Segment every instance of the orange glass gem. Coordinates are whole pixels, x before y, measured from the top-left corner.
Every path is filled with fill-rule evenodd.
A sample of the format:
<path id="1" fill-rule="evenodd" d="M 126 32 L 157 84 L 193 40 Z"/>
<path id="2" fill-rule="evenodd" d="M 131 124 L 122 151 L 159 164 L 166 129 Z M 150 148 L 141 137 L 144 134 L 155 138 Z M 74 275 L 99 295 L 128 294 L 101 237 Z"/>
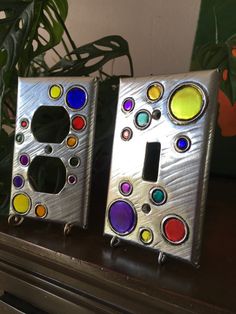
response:
<path id="1" fill-rule="evenodd" d="M 35 209 L 35 213 L 37 217 L 42 218 L 44 218 L 47 214 L 47 209 L 44 205 L 40 204 L 38 205 L 36 205 Z"/>
<path id="2" fill-rule="evenodd" d="M 67 139 L 67 145 L 69 148 L 73 148 L 77 146 L 78 142 L 78 139 L 74 136 L 69 136 Z"/>

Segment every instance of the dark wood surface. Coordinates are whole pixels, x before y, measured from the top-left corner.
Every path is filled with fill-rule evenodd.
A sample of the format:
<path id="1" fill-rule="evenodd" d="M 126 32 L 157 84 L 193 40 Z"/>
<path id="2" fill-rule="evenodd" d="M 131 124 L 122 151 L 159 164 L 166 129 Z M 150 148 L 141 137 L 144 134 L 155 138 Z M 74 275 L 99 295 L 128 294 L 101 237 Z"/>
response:
<path id="1" fill-rule="evenodd" d="M 218 313 L 236 312 L 236 179 L 212 177 L 210 181 L 204 229 L 201 259 L 201 266 L 197 269 L 186 263 L 170 258 L 161 267 L 157 263 L 157 253 L 124 243 L 119 247 L 113 250 L 109 245 L 109 239 L 103 237 L 101 223 L 104 211 L 99 200 L 93 200 L 90 215 L 91 227 L 86 231 L 74 228 L 68 238 L 63 236 L 63 226 L 55 224 L 26 219 L 20 227 L 12 227 L 7 224 L 6 218 L 1 218 L 0 225 L 0 288 L 30 301 L 37 306 L 41 304 L 43 309 L 50 309 L 50 303 L 42 305 L 42 302 L 35 300 L 34 295 L 24 295 L 21 289 L 23 280 L 36 287 L 53 292 L 60 300 L 63 309 L 63 300 L 72 306 L 69 313 L 73 313 L 73 305 L 87 304 L 88 312 L 107 313 L 115 312 L 120 313 Z"/>

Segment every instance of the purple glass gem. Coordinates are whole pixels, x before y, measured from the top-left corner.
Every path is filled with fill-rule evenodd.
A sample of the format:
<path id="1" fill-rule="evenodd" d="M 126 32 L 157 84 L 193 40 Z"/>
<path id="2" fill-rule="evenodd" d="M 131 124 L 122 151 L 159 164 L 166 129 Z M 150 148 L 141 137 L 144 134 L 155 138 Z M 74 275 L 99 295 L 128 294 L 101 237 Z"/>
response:
<path id="1" fill-rule="evenodd" d="M 109 213 L 109 220 L 113 230 L 119 234 L 126 234 L 131 232 L 134 228 L 136 224 L 136 216 L 134 210 L 130 204 L 122 200 L 118 200 L 120 201 L 116 201 L 110 206 Z"/>
<path id="2" fill-rule="evenodd" d="M 23 153 L 20 157 L 20 162 L 22 166 L 27 166 L 29 164 L 30 160 L 28 155 L 24 154 Z"/>
<path id="3" fill-rule="evenodd" d="M 77 177 L 74 175 L 69 175 L 68 178 L 68 183 L 71 184 L 75 184 L 77 181 Z"/>
<path id="4" fill-rule="evenodd" d="M 130 195 L 132 191 L 132 184 L 130 182 L 126 181 L 124 183 L 123 181 L 120 185 L 120 190 L 123 195 Z"/>
<path id="5" fill-rule="evenodd" d="M 19 188 L 23 187 L 24 183 L 24 181 L 23 177 L 19 176 L 21 175 L 16 175 L 13 179 L 13 185 L 17 188 Z"/>
<path id="6" fill-rule="evenodd" d="M 126 99 L 123 103 L 123 110 L 129 112 L 127 111 L 132 111 L 134 107 L 134 100 L 130 98 Z"/>

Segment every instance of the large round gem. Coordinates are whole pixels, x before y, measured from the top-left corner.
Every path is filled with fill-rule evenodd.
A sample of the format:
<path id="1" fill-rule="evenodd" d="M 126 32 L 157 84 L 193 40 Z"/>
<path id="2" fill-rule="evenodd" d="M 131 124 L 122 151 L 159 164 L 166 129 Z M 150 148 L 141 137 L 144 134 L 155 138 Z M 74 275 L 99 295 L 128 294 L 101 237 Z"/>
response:
<path id="1" fill-rule="evenodd" d="M 13 208 L 16 212 L 20 214 L 24 214 L 29 210 L 30 210 L 31 205 L 31 201 L 29 197 L 25 194 L 18 194 L 16 195 L 15 195 L 12 202 Z"/>
<path id="2" fill-rule="evenodd" d="M 16 175 L 13 179 L 13 184 L 17 189 L 18 187 L 18 189 L 23 187 L 24 185 L 24 178 L 22 176 L 18 175 Z"/>
<path id="3" fill-rule="evenodd" d="M 136 224 L 136 216 L 135 212 L 133 208 L 129 203 L 122 200 L 118 200 L 113 203 L 110 207 L 109 212 L 109 221 L 113 230 L 117 233 L 123 235 L 130 233 L 134 228 Z"/>
<path id="4" fill-rule="evenodd" d="M 127 112 L 129 112 L 133 110 L 134 106 L 134 100 L 131 98 L 126 99 L 123 103 L 123 110 Z"/>
<path id="5" fill-rule="evenodd" d="M 153 84 L 150 86 L 149 87 L 147 91 L 147 96 L 149 100 L 153 101 L 157 101 L 161 98 L 163 91 L 163 87 L 162 89 L 161 85 L 157 84 Z"/>
<path id="6" fill-rule="evenodd" d="M 201 114 L 204 105 L 203 94 L 198 87 L 193 86 L 189 85 L 186 85 L 181 87 L 176 90 L 171 98 L 169 106 L 169 110 L 171 115 L 177 120 L 185 122 L 185 123 L 190 122 Z"/>
<path id="7" fill-rule="evenodd" d="M 154 204 L 159 205 L 163 205 L 161 204 L 165 203 L 166 199 L 166 195 L 165 191 L 161 188 L 155 188 L 151 190 L 151 199 Z"/>
<path id="8" fill-rule="evenodd" d="M 67 94 L 66 95 L 66 102 L 69 107 L 74 110 L 78 110 L 82 109 L 85 105 L 87 101 L 87 94 L 85 90 L 83 88 L 75 86 L 68 90 Z"/>
<path id="9" fill-rule="evenodd" d="M 135 118 L 135 123 L 138 128 L 143 129 L 147 128 L 149 125 L 151 121 L 151 116 L 149 112 L 147 111 L 142 110 L 138 112 Z"/>
<path id="10" fill-rule="evenodd" d="M 19 159 L 22 166 L 28 166 L 30 161 L 30 159 L 28 155 L 26 154 L 22 154 Z"/>
<path id="11" fill-rule="evenodd" d="M 49 90 L 49 97 L 54 100 L 55 100 L 59 99 L 62 95 L 63 92 L 62 87 L 61 85 L 52 85 Z"/>
<path id="12" fill-rule="evenodd" d="M 171 216 L 173 217 L 164 218 L 162 225 L 162 231 L 165 238 L 170 242 L 174 244 L 179 244 L 183 242 L 186 239 L 188 230 L 185 222 L 181 219 L 175 216 Z"/>
<path id="13" fill-rule="evenodd" d="M 86 121 L 84 117 L 82 116 L 76 115 L 78 116 L 73 117 L 72 120 L 72 125 L 73 129 L 77 131 L 81 131 L 85 128 L 86 124 Z"/>

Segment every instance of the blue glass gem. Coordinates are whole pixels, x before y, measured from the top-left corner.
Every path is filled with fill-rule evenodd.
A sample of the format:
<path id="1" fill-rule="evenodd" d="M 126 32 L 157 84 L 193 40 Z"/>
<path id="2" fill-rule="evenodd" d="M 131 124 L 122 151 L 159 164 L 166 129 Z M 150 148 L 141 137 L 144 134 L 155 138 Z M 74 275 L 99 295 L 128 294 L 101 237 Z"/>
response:
<path id="1" fill-rule="evenodd" d="M 23 187 L 24 184 L 24 180 L 22 176 L 18 175 L 16 175 L 13 179 L 13 185 L 17 188 L 19 188 Z"/>
<path id="2" fill-rule="evenodd" d="M 78 110 L 82 109 L 85 105 L 87 100 L 87 94 L 85 90 L 83 88 L 79 87 L 71 87 L 73 88 L 69 89 L 66 95 L 66 102 L 67 104 L 71 109 Z"/>
<path id="3" fill-rule="evenodd" d="M 184 152 L 189 149 L 190 145 L 190 140 L 186 137 L 180 137 L 177 141 L 176 143 L 177 149 L 183 152 Z"/>
<path id="4" fill-rule="evenodd" d="M 130 204 L 122 200 L 118 200 L 113 203 L 110 208 L 109 213 L 109 220 L 113 230 L 119 234 L 126 234 L 131 232 L 134 228 L 136 224 L 136 216 L 134 210 Z"/>

